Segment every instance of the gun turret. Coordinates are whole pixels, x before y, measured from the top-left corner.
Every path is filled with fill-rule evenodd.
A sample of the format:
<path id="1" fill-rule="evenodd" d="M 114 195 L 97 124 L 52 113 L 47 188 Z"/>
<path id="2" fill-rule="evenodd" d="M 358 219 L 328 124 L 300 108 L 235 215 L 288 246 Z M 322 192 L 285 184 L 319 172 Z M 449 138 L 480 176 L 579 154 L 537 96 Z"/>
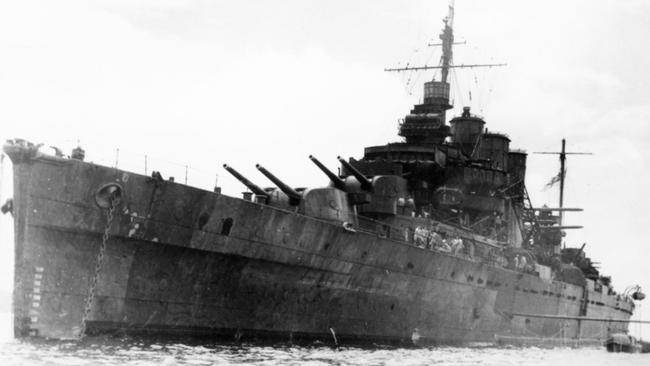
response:
<path id="1" fill-rule="evenodd" d="M 360 184 L 362 189 L 366 191 L 372 191 L 372 182 L 368 178 L 346 161 L 339 156 L 337 158 L 346 169 L 348 171 L 358 180 Z"/>
<path id="2" fill-rule="evenodd" d="M 335 188 L 337 188 L 341 190 L 345 190 L 345 181 L 343 180 L 331 171 L 326 167 L 318 160 L 313 156 L 309 154 L 309 159 L 322 171 L 326 174 L 333 184 Z"/>
<path id="3" fill-rule="evenodd" d="M 225 169 L 254 193 L 257 195 L 264 196 L 268 199 L 271 196 L 261 188 L 250 181 L 233 168 L 227 165 L 228 164 L 223 164 L 224 169 Z"/>
<path id="4" fill-rule="evenodd" d="M 287 185 L 276 177 L 262 166 L 260 164 L 256 164 L 256 168 L 270 180 L 283 192 L 290 198 L 290 204 L 297 205 L 300 200 L 302 195 L 292 188 Z"/>

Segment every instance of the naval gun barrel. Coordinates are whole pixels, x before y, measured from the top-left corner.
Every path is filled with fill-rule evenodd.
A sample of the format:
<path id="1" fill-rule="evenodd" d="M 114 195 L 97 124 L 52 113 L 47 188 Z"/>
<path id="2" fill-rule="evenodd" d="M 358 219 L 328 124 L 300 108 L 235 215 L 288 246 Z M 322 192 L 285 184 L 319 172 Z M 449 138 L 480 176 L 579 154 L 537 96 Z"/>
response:
<path id="1" fill-rule="evenodd" d="M 586 243 L 583 243 L 583 244 L 575 254 L 571 261 L 571 262 L 575 262 L 578 259 L 580 255 L 583 251 L 586 245 Z"/>
<path id="2" fill-rule="evenodd" d="M 360 183 L 363 190 L 368 191 L 372 190 L 372 182 L 368 178 L 346 161 L 339 156 L 337 158 L 340 162 Z"/>
<path id="3" fill-rule="evenodd" d="M 555 208 L 541 207 L 539 208 L 533 208 L 532 210 L 538 211 L 542 211 L 546 212 L 550 211 L 567 212 L 581 212 L 584 210 L 581 208 L 565 208 L 567 207 L 561 208 Z"/>
<path id="4" fill-rule="evenodd" d="M 291 199 L 295 201 L 299 201 L 302 195 L 292 188 L 287 185 L 259 164 L 256 164 L 256 168 L 270 180 L 283 192 Z"/>
<path id="5" fill-rule="evenodd" d="M 223 164 L 224 169 L 225 169 L 254 193 L 257 195 L 262 195 L 268 198 L 269 194 L 260 187 L 256 185 L 250 181 L 233 168 L 227 165 L 228 164 Z"/>
<path id="6" fill-rule="evenodd" d="M 576 229 L 581 229 L 584 227 L 582 226 L 574 225 L 572 226 L 540 226 L 539 228 L 542 230 L 557 230 Z"/>
<path id="7" fill-rule="evenodd" d="M 344 180 L 343 180 L 331 171 L 325 166 L 316 158 L 312 155 L 309 155 L 309 159 L 322 171 L 326 174 L 333 184 L 335 188 L 337 188 L 341 190 L 345 190 L 345 184 Z"/>

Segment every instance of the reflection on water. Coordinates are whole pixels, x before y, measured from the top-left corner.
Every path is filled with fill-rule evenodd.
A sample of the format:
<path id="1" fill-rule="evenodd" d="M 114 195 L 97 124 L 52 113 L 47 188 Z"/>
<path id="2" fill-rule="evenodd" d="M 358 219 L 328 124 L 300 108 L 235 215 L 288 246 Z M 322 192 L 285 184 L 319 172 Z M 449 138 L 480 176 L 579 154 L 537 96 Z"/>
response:
<path id="1" fill-rule="evenodd" d="M 611 365 L 650 365 L 650 354 L 609 354 L 602 348 L 577 350 L 561 348 L 551 350 L 535 348 L 497 348 L 493 347 L 471 348 L 443 347 L 416 349 L 385 348 L 381 349 L 306 347 L 283 345 L 273 347 L 248 345 L 190 345 L 175 343 L 147 343 L 133 339 L 96 338 L 82 343 L 70 342 L 28 342 L 15 340 L 11 337 L 9 317 L 3 314 L 0 329 L 0 365 L 129 365 L 152 366 L 187 365 L 373 365 L 545 365 L 553 366 L 566 365 L 576 366 Z"/>

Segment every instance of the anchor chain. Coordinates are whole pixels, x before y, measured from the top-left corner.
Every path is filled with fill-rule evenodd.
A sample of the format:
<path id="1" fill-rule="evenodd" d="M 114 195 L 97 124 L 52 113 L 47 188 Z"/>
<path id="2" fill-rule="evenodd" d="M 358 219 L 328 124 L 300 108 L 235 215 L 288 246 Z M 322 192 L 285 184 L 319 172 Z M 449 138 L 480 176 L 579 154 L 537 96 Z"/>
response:
<path id="1" fill-rule="evenodd" d="M 115 207 L 118 200 L 114 195 L 110 200 L 110 205 L 107 212 L 107 219 L 98 254 L 97 255 L 96 263 L 93 277 L 90 284 L 88 297 L 86 299 L 85 305 L 81 321 L 81 327 L 78 338 L 79 340 L 83 339 L 85 335 L 87 322 L 92 306 L 95 295 L 95 292 L 103 261 L 111 227 Z"/>

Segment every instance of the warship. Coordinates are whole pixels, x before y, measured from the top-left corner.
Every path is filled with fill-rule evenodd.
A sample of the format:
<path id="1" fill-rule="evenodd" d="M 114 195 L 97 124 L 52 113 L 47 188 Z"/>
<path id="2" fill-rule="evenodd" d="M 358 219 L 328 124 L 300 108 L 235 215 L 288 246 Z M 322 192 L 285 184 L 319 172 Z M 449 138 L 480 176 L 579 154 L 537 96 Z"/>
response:
<path id="1" fill-rule="evenodd" d="M 226 164 L 222 166 L 249 189 L 241 198 L 222 194 L 218 186 L 211 192 L 164 178 L 161 172 L 145 175 L 85 161 L 85 151 L 78 147 L 68 157 L 58 150 L 52 155 L 23 139 L 8 140 L 3 149 L 13 165 L 13 196 L 1 209 L 13 216 L 15 265 L 13 297 L 14 331 L 17 338 L 75 339 L 102 334 L 205 337 L 209 339 L 311 341 L 334 343 L 461 344 L 504 341 L 539 342 L 602 342 L 611 334 L 626 333 L 637 300 L 645 297 L 639 288 L 617 293 L 581 248 L 562 248 L 563 214 L 568 207 L 533 207 L 525 185 L 527 152 L 510 148 L 510 136 L 487 130 L 485 120 L 465 107 L 462 114 L 447 121 L 446 114 L 451 108 L 448 75 L 453 68 L 491 65 L 453 65 L 453 7 L 440 34 L 442 56 L 439 65 L 388 70 L 439 69 L 440 77 L 424 83 L 424 98 L 399 123 L 400 142 L 365 148 L 361 159 L 341 159 L 338 171 L 330 170 L 315 157 L 308 156 L 329 181 L 324 187 L 294 188 L 258 164 L 257 169 L 275 185 L 262 188 Z M 559 180 L 564 183 L 564 170 L 560 169 Z"/>

